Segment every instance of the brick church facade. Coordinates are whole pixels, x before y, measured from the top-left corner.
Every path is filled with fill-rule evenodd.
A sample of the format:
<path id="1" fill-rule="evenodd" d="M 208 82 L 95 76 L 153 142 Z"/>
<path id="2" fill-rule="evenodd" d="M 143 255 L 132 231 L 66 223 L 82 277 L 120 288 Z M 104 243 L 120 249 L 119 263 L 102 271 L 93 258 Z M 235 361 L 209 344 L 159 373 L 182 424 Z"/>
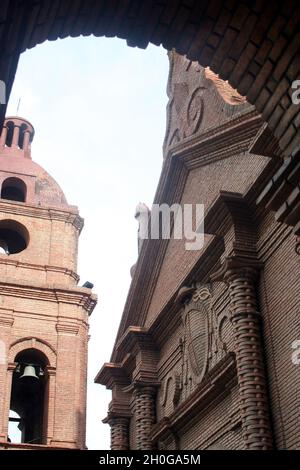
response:
<path id="1" fill-rule="evenodd" d="M 0 209 L 0 297 L 0 449 L 26 449 L 85 448 L 86 379 L 87 367 L 88 319 L 96 303 L 96 298 L 89 288 L 77 286 L 79 278 L 76 272 L 78 239 L 83 226 L 83 220 L 79 215 L 77 208 L 68 204 L 62 190 L 50 175 L 31 159 L 31 143 L 35 131 L 29 122 L 19 117 L 5 119 L 0 142 L 0 186 L 1 190 Z M 22 434 L 17 444 L 11 428 L 14 422 Z"/>
<path id="2" fill-rule="evenodd" d="M 86 0 L 71 2 L 67 0 L 5 0 L 0 7 L 0 127 L 5 123 L 6 107 L 21 53 L 47 40 L 90 35 L 122 38 L 132 47 L 146 48 L 149 43 L 178 51 L 170 56 L 169 101 L 163 167 L 154 203 L 205 204 L 205 245 L 201 251 L 186 251 L 181 240 L 146 240 L 140 244 L 140 251 L 111 358 L 98 373 L 96 381 L 112 390 L 112 399 L 105 421 L 111 426 L 112 449 L 193 449 L 300 449 L 299 414 L 299 366 L 292 361 L 293 346 L 299 339 L 300 169 L 300 103 L 291 98 L 300 75 L 300 7 L 297 1 L 159 0 L 136 1 Z M 66 362 L 73 367 L 75 358 L 64 353 L 79 345 L 77 363 L 84 361 L 87 336 L 87 318 L 95 301 L 90 291 L 76 286 L 76 240 L 82 224 L 77 211 L 66 203 L 59 189 L 40 168 L 31 163 L 28 150 L 33 131 L 29 123 L 12 119 L 3 129 L 0 162 L 1 189 L 0 218 L 5 236 L 0 248 L 1 290 L 0 319 L 4 345 L 10 352 L 4 366 L 0 363 L 0 438 L 2 447 L 14 447 L 7 440 L 10 403 L 16 404 L 18 393 L 12 392 L 15 377 L 37 375 L 41 384 L 40 397 L 47 397 L 46 419 L 36 421 L 25 440 L 39 440 L 41 445 L 84 448 L 84 375 L 66 373 Z M 57 412 L 60 398 L 64 406 L 64 421 Z M 35 370 L 19 367 L 22 358 L 23 364 L 36 363 Z M 13 247 L 7 244 L 7 234 L 15 232 Z M 18 152 L 9 164 L 8 146 Z M 75 409 L 67 398 L 69 393 L 74 399 Z M 30 332 L 25 317 L 30 319 Z"/>
<path id="3" fill-rule="evenodd" d="M 110 362 L 103 365 L 95 380 L 113 392 L 105 422 L 111 426 L 111 449 L 167 449 L 300 449 L 299 421 L 300 417 L 299 397 L 300 383 L 299 367 L 292 362 L 292 343 L 299 338 L 299 245 L 292 228 L 263 207 L 266 200 L 273 211 L 286 184 L 293 184 L 299 176 L 299 161 L 296 156 L 288 159 L 282 170 L 278 142 L 255 109 L 233 89 L 212 72 L 172 51 L 168 87 L 167 129 L 164 145 L 164 163 L 154 203 L 205 204 L 204 224 L 205 242 L 202 250 L 186 251 L 184 239 L 144 240 L 141 247 Z M 271 173 L 275 187 L 265 189 Z"/>

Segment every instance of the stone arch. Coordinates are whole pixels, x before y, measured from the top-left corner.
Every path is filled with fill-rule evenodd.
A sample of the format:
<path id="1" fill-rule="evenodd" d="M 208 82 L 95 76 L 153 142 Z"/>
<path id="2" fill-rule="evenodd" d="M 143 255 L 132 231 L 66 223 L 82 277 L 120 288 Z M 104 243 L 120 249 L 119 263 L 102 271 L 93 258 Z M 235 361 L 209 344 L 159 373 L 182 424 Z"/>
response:
<path id="1" fill-rule="evenodd" d="M 128 45 L 146 48 L 149 43 L 162 46 L 168 50 L 174 48 L 181 54 L 187 55 L 189 59 L 199 61 L 201 65 L 209 67 L 257 108 L 278 139 L 283 153 L 289 156 L 300 144 L 300 134 L 299 130 L 300 112 L 299 106 L 292 103 L 292 82 L 299 78 L 300 66 L 300 55 L 298 46 L 300 39 L 300 7 L 295 0 L 288 0 L 284 2 L 272 2 L 265 0 L 254 2 L 250 0 L 236 1 L 217 0 L 189 1 L 148 0 L 143 2 L 129 2 L 105 0 L 84 0 L 70 3 L 69 0 L 32 0 L 20 3 L 10 0 L 1 11 L 1 37 L 0 79 L 6 84 L 7 94 L 9 94 L 17 66 L 19 54 L 25 50 L 45 41 L 70 36 L 90 35 L 112 37 L 116 36 L 127 40 Z M 2 107 L 2 120 L 5 112 L 5 106 Z"/>
<path id="2" fill-rule="evenodd" d="M 55 349 L 47 341 L 33 337 L 27 337 L 25 338 L 21 338 L 17 340 L 10 345 L 8 356 L 9 363 L 14 362 L 15 357 L 21 352 L 26 349 L 34 349 L 39 351 L 43 353 L 47 358 L 49 362 L 49 366 L 54 367 L 56 366 L 56 358 L 57 354 Z"/>

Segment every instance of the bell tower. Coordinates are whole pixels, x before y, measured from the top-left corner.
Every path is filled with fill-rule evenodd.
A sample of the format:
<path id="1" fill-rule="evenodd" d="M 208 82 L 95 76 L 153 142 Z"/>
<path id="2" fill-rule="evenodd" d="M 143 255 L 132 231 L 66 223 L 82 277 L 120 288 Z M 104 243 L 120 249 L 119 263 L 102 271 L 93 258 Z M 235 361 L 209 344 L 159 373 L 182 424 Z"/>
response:
<path id="1" fill-rule="evenodd" d="M 31 144 L 34 137 L 34 128 L 28 121 L 19 117 L 12 117 L 5 120 L 0 141 L 0 448 L 24 448 L 33 449 L 66 448 L 85 449 L 85 441 L 88 318 L 98 301 L 87 283 L 87 287 L 78 287 L 77 262 L 78 240 L 83 224 L 77 208 L 68 204 L 63 192 L 53 178 L 40 166 L 31 159 Z"/>

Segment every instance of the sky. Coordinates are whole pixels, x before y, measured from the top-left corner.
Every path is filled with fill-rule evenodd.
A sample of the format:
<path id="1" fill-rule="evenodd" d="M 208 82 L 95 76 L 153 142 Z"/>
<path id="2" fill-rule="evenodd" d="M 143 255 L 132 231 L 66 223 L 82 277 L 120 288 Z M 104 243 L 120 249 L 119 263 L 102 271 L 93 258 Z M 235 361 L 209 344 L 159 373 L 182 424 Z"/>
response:
<path id="1" fill-rule="evenodd" d="M 166 123 L 168 58 L 165 50 L 151 45 L 145 50 L 127 47 L 125 40 L 89 37 L 85 38 L 70 38 L 44 43 L 22 54 L 8 107 L 7 115 L 16 115 L 19 98 L 21 99 L 18 115 L 28 119 L 36 129 L 32 149 L 32 158 L 49 172 L 61 186 L 69 203 L 78 206 L 85 223 L 80 239 L 78 271 L 81 285 L 87 280 L 94 284 L 94 291 L 98 296 L 98 304 L 90 318 L 89 362 L 88 378 L 87 445 L 89 449 L 109 449 L 109 426 L 100 422 L 106 415 L 111 393 L 102 386 L 93 383 L 94 378 L 103 363 L 109 361 L 110 356 L 130 284 L 130 269 L 137 259 L 137 222 L 134 217 L 136 205 L 141 201 L 151 207 L 162 166 L 162 147 Z"/>

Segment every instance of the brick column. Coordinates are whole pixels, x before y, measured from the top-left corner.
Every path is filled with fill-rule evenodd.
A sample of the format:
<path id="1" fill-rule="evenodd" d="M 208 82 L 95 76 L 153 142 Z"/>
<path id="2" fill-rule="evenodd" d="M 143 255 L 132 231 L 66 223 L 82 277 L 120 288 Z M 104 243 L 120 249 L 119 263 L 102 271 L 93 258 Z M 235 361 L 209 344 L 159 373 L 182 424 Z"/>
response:
<path id="1" fill-rule="evenodd" d="M 2 129 L 2 131 L 0 141 L 0 146 L 3 146 L 4 147 L 6 143 L 7 134 L 8 130 L 6 126 L 5 125 Z"/>
<path id="2" fill-rule="evenodd" d="M 233 328 L 236 358 L 239 389 L 239 400 L 242 422 L 242 431 L 246 449 L 259 450 L 267 450 L 272 448 L 272 439 L 268 405 L 268 400 L 265 375 L 261 334 L 261 316 L 258 310 L 255 289 L 255 280 L 259 271 L 254 267 L 227 268 L 224 279 L 228 283 L 231 301 L 231 317 Z"/>
<path id="3" fill-rule="evenodd" d="M 18 148 L 19 137 L 20 131 L 20 127 L 16 125 L 14 125 L 13 132 L 12 147 Z"/>
<path id="4" fill-rule="evenodd" d="M 108 424 L 110 425 L 111 435 L 111 450 L 115 450 L 124 451 L 129 450 L 129 426 L 130 418 L 114 416 L 107 419 Z"/>
<path id="5" fill-rule="evenodd" d="M 155 399 L 156 395 L 156 387 L 147 385 L 143 386 L 139 385 L 135 387 L 133 395 L 133 405 L 135 417 L 136 427 L 136 446 L 137 450 L 152 450 L 153 448 L 151 440 L 151 432 L 153 424 L 156 422 L 156 403 Z"/>

